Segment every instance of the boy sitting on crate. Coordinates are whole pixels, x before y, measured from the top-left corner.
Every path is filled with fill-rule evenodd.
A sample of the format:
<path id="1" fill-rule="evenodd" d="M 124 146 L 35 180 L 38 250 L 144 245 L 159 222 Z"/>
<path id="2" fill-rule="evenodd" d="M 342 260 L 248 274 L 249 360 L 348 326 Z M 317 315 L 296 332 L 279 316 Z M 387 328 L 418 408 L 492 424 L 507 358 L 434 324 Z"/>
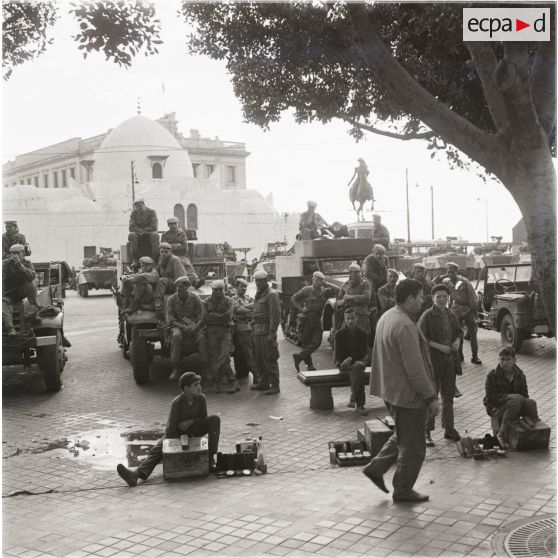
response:
<path id="1" fill-rule="evenodd" d="M 523 425 L 529 429 L 533 429 L 539 421 L 536 402 L 529 398 L 527 387 L 526 377 L 520 368 L 516 365 L 515 352 L 512 347 L 503 347 L 499 353 L 499 365 L 487 375 L 485 386 L 486 395 L 483 401 L 488 414 L 492 417 L 492 427 L 500 445 L 504 449 L 508 447 L 509 425 L 514 420 L 520 418 Z"/>
<path id="2" fill-rule="evenodd" d="M 199 437 L 208 434 L 208 447 L 210 470 L 214 468 L 214 457 L 217 452 L 220 432 L 220 418 L 215 415 L 208 416 L 205 396 L 201 392 L 201 377 L 193 372 L 186 372 L 179 377 L 178 384 L 183 392 L 172 401 L 164 436 L 153 446 L 146 457 L 135 471 L 128 468 L 121 464 L 117 465 L 117 471 L 120 477 L 132 487 L 137 485 L 138 478 L 145 481 L 150 475 L 157 464 L 161 462 L 163 441 L 166 438 L 178 438 L 183 434 L 194 437 Z"/>

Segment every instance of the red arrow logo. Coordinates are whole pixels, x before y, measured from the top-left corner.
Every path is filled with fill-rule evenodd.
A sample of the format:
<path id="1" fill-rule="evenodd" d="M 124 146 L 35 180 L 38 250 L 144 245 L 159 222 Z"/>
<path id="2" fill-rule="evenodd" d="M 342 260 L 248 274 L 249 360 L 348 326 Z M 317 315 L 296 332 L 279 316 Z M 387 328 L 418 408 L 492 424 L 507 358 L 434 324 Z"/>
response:
<path id="1" fill-rule="evenodd" d="M 516 31 L 520 31 L 530 26 L 531 25 L 517 18 L 516 19 Z"/>

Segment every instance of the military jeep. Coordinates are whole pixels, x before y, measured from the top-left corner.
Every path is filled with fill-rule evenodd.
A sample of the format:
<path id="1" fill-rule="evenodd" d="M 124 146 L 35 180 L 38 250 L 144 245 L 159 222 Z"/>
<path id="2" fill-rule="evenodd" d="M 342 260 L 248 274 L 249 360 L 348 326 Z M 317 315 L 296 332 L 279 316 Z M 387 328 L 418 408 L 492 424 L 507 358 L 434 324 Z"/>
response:
<path id="1" fill-rule="evenodd" d="M 544 336 L 549 337 L 553 336 L 540 296 L 534 287 L 531 279 L 532 271 L 532 263 L 510 263 L 503 265 L 487 265 L 482 269 L 475 288 L 479 299 L 479 326 L 500 332 L 502 345 L 513 347 L 517 352 L 521 348 L 523 341 L 531 338 Z"/>
<path id="2" fill-rule="evenodd" d="M 62 290 L 63 286 L 60 282 L 63 276 L 63 262 L 42 262 L 34 264 L 36 276 L 35 281 L 38 293 L 38 303 L 42 306 L 46 307 L 40 317 L 34 312 L 30 312 L 31 306 L 26 299 L 13 306 L 13 323 L 17 332 L 17 336 L 7 336 L 3 331 L 2 340 L 2 367 L 21 366 L 25 369 L 31 369 L 33 365 L 37 365 L 43 376 L 47 391 L 56 392 L 62 388 L 62 374 L 67 359 L 63 331 L 63 299 L 58 297 Z"/>

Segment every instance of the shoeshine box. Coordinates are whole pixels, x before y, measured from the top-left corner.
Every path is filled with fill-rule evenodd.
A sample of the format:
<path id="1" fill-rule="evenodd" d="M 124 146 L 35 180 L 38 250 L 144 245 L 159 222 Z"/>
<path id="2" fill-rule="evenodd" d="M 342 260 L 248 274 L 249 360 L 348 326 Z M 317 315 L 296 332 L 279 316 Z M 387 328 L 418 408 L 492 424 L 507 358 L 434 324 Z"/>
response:
<path id="1" fill-rule="evenodd" d="M 550 427 L 542 421 L 537 422 L 534 429 L 530 430 L 519 421 L 515 420 L 510 424 L 508 436 L 508 441 L 511 449 L 518 451 L 526 451 L 536 449 L 548 449 L 550 437 Z"/>
<path id="2" fill-rule="evenodd" d="M 376 456 L 385 443 L 390 438 L 394 431 L 393 429 L 387 426 L 384 422 L 377 418 L 365 421 L 363 435 L 366 446 L 372 457 L 372 458 Z"/>
<path id="3" fill-rule="evenodd" d="M 207 435 L 202 437 L 189 437 L 188 442 L 188 449 L 182 449 L 181 438 L 168 438 L 163 441 L 163 475 L 165 480 L 177 480 L 194 477 L 209 476 L 209 464 L 208 441 Z"/>

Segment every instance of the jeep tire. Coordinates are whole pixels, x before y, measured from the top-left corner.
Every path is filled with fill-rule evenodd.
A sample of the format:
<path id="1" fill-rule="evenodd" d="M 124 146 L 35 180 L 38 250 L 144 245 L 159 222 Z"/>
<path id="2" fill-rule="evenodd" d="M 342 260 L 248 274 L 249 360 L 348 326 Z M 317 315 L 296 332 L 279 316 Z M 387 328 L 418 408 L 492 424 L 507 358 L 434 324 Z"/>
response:
<path id="1" fill-rule="evenodd" d="M 79 284 L 78 287 L 78 292 L 79 296 L 84 297 L 84 298 L 88 297 L 89 292 L 88 285 L 86 284 Z"/>
<path id="2" fill-rule="evenodd" d="M 523 339 L 521 331 L 516 328 L 512 317 L 510 314 L 506 314 L 502 319 L 500 326 L 501 342 L 503 346 L 512 347 L 517 353 L 520 350 Z"/>
<path id="3" fill-rule="evenodd" d="M 132 366 L 134 379 L 138 385 L 146 384 L 149 380 L 149 374 L 150 358 L 148 344 L 146 340 L 141 337 L 139 333 L 141 329 L 138 325 L 134 325 L 132 328 L 130 349 L 129 350 L 129 356 Z"/>
<path id="4" fill-rule="evenodd" d="M 48 392 L 58 392 L 62 386 L 62 374 L 64 366 L 64 350 L 62 342 L 62 336 L 59 330 L 56 333 L 56 344 L 43 346 L 37 349 L 39 367 L 43 375 L 44 381 Z"/>

